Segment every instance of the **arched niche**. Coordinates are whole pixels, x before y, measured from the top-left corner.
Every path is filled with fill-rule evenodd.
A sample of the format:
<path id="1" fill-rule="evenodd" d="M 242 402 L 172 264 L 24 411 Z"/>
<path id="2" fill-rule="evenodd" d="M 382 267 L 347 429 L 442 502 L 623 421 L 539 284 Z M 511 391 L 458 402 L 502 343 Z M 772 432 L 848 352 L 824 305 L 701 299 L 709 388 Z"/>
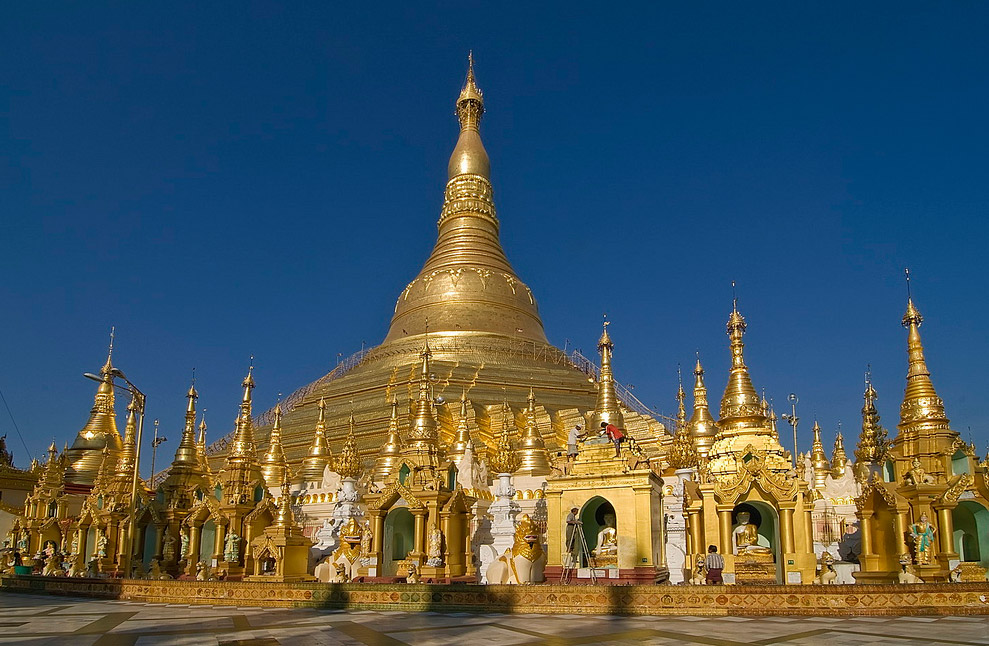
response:
<path id="1" fill-rule="evenodd" d="M 970 562 L 979 562 L 984 568 L 989 562 L 989 511 L 980 503 L 969 500 L 963 500 L 951 511 L 954 530 L 953 539 L 955 550 L 959 555 L 960 560 Z"/>
<path id="2" fill-rule="evenodd" d="M 779 557 L 779 536 L 777 514 L 774 508 L 764 502 L 755 500 L 751 500 L 738 504 L 732 511 L 733 544 L 731 546 L 734 552 L 734 532 L 740 525 L 738 518 L 740 513 L 749 513 L 749 523 L 757 526 L 758 539 L 757 545 L 770 549 L 775 556 Z"/>
<path id="3" fill-rule="evenodd" d="M 216 534 L 216 526 L 213 520 L 209 518 L 202 526 L 200 533 L 199 548 L 198 552 L 199 560 L 209 563 L 212 558 Z"/>
<path id="4" fill-rule="evenodd" d="M 385 576 L 395 576 L 398 572 L 398 562 L 405 560 L 408 553 L 414 549 L 415 539 L 414 518 L 408 507 L 397 507 L 389 511 L 384 520 L 383 555 L 383 565 L 382 570 Z"/>
<path id="5" fill-rule="evenodd" d="M 147 568 L 153 558 L 155 558 L 157 543 L 157 538 L 159 530 L 157 526 L 152 523 L 148 523 L 145 527 L 143 544 L 142 559 L 144 566 Z"/>
<path id="6" fill-rule="evenodd" d="M 589 554 L 598 547 L 598 537 L 603 527 L 610 523 L 610 527 L 617 527 L 617 515 L 614 505 L 602 496 L 594 496 L 584 504 L 579 513 L 580 518 L 587 543 L 587 553 Z M 582 559 L 582 566 L 588 566 L 586 559 Z"/>

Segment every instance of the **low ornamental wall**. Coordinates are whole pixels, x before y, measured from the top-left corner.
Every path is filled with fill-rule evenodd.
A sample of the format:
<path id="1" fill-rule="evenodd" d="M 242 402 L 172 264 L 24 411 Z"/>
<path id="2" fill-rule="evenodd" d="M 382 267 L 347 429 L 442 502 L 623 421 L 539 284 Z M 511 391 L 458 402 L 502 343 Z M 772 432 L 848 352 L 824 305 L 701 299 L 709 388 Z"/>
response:
<path id="1" fill-rule="evenodd" d="M 646 585 L 632 586 L 536 585 L 528 586 L 444 584 L 427 585 L 167 581 L 88 579 L 5 575 L 0 578 L 0 590 L 160 603 L 371 610 L 577 614 L 753 616 L 768 615 L 861 616 L 903 615 L 989 615 L 989 584 L 977 583 L 896 585 L 726 586 L 694 586 Z"/>

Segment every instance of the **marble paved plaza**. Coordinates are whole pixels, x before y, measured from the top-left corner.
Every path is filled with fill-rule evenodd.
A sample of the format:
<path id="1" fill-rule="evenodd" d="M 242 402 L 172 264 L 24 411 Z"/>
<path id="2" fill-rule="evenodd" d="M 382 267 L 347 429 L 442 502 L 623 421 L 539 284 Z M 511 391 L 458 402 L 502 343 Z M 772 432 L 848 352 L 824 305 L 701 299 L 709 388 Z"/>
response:
<path id="1" fill-rule="evenodd" d="M 656 617 L 636 618 L 563 615 L 487 615 L 389 612 L 297 610 L 152 604 L 4 593 L 0 595 L 0 644 L 100 646 L 195 644 L 230 646 L 324 645 L 439 646 L 451 645 L 488 646 L 529 645 L 563 646 L 572 644 L 755 645 L 783 644 L 840 646 L 868 644 L 929 645 L 989 644 L 989 617 L 815 618 L 778 617 L 753 619 L 745 618 Z"/>

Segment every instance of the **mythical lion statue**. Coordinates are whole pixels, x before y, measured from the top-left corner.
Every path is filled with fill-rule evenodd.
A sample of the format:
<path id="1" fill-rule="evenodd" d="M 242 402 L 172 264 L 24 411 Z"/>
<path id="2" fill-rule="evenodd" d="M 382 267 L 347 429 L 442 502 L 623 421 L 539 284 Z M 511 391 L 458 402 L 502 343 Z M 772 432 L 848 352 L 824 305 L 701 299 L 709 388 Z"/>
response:
<path id="1" fill-rule="evenodd" d="M 828 551 L 823 551 L 818 562 L 819 574 L 817 579 L 817 583 L 822 584 L 833 584 L 837 583 L 837 573 L 834 567 L 835 559 Z"/>
<path id="2" fill-rule="evenodd" d="M 912 558 L 909 553 L 905 553 L 900 556 L 899 562 L 901 566 L 901 571 L 898 575 L 898 583 L 903 584 L 908 584 L 923 583 L 923 581 L 920 577 L 916 575 L 912 562 Z"/>
<path id="3" fill-rule="evenodd" d="M 544 578 L 543 573 L 546 562 L 546 555 L 542 547 L 536 526 L 527 514 L 522 514 L 516 528 L 513 547 L 509 549 L 488 567 L 486 575 L 488 584 L 522 584 L 541 583 Z"/>
<path id="4" fill-rule="evenodd" d="M 362 540 L 365 529 L 352 517 L 340 528 L 340 543 L 338 549 L 317 565 L 314 574 L 320 582 L 347 582 L 357 577 L 361 565 L 362 549 Z"/>
<path id="5" fill-rule="evenodd" d="M 689 582 L 694 585 L 704 585 L 708 582 L 706 580 L 707 574 L 706 559 L 704 554 L 698 554 L 695 560 L 695 565 Z"/>

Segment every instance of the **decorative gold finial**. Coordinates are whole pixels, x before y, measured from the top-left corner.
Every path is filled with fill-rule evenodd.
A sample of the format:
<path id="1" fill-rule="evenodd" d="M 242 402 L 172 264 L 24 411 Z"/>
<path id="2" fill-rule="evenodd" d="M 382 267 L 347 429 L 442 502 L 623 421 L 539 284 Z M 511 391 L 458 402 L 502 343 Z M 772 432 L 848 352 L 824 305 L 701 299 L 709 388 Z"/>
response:
<path id="1" fill-rule="evenodd" d="M 477 130 L 484 111 L 483 100 L 483 94 L 476 84 L 474 70 L 472 52 L 470 52 L 468 69 L 464 84 L 456 104 L 456 113 L 463 129 L 472 129 Z"/>
<path id="2" fill-rule="evenodd" d="M 236 429 L 231 449 L 227 457 L 227 464 L 238 463 L 249 469 L 255 469 L 257 465 L 257 453 L 254 439 L 252 415 L 252 396 L 251 392 L 256 385 L 252 376 L 253 366 L 253 355 L 248 373 L 242 383 L 244 391 L 239 413 L 236 423 Z"/>
<path id="3" fill-rule="evenodd" d="M 866 466 L 877 466 L 883 463 L 886 458 L 889 445 L 887 430 L 880 424 L 880 417 L 875 402 L 879 397 L 871 382 L 871 366 L 865 377 L 864 404 L 862 410 L 862 428 L 857 447 L 854 452 L 857 462 Z"/>
<path id="4" fill-rule="evenodd" d="M 357 447 L 355 430 L 356 422 L 353 412 L 349 419 L 349 432 L 344 446 L 335 464 L 335 471 L 343 478 L 359 479 L 363 471 L 363 465 L 360 459 Z"/>
<path id="5" fill-rule="evenodd" d="M 685 409 L 685 393 L 683 388 L 681 371 L 678 363 L 678 389 L 676 397 L 678 404 L 678 411 L 675 431 L 672 443 L 667 454 L 667 461 L 670 467 L 678 470 L 698 467 L 699 457 L 689 430 Z"/>
<path id="6" fill-rule="evenodd" d="M 519 456 L 516 452 L 509 435 L 508 419 L 511 414 L 511 410 L 507 402 L 508 401 L 504 401 L 502 411 L 502 432 L 493 454 L 490 459 L 489 464 L 494 473 L 499 474 L 513 474 L 521 467 L 521 460 Z"/>

